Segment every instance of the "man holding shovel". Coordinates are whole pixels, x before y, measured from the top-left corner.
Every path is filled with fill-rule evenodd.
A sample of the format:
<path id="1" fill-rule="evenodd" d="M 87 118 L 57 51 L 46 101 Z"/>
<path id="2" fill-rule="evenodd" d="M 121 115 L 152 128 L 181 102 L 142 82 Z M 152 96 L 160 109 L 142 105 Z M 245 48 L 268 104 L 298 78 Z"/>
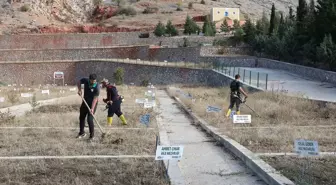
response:
<path id="1" fill-rule="evenodd" d="M 77 138 L 82 138 L 86 136 L 86 135 L 85 131 L 84 133 L 85 119 L 87 115 L 87 123 L 88 121 L 90 135 L 89 140 L 93 140 L 94 138 L 94 130 L 93 115 L 95 112 L 97 107 L 99 94 L 100 94 L 100 88 L 97 82 L 97 75 L 95 74 L 91 74 L 90 73 L 89 78 L 82 78 L 78 83 L 78 95 L 82 97 L 83 101 L 80 108 L 80 114 L 79 118 L 80 124 L 80 130 L 78 135 Z M 88 104 L 89 108 L 85 105 L 85 101 Z M 82 88 L 84 89 L 84 95 L 83 95 Z M 83 99 L 82 95 L 85 97 Z"/>

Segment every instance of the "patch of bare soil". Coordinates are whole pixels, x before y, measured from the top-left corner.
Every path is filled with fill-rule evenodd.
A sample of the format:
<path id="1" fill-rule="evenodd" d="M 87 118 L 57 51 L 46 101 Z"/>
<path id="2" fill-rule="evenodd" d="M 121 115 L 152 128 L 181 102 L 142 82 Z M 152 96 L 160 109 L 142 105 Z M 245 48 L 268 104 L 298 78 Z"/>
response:
<path id="1" fill-rule="evenodd" d="M 63 113 L 74 112 L 78 112 L 80 107 L 81 106 L 77 104 L 73 104 L 71 105 L 44 105 L 34 109 L 32 112 L 33 113 Z"/>
<path id="2" fill-rule="evenodd" d="M 262 157 L 262 159 L 269 163 L 273 167 L 291 180 L 298 185 L 335 185 L 336 179 L 336 157 L 310 158 L 302 158 L 286 156 L 284 157 L 280 157 Z"/>
<path id="3" fill-rule="evenodd" d="M 0 166 L 0 184 L 35 184 L 54 185 L 58 184 L 77 185 L 81 184 L 90 185 L 104 184 L 117 185 L 168 185 L 169 183 L 165 177 L 165 173 L 162 164 L 152 159 L 62 159 L 50 159 L 46 160 L 1 161 Z"/>

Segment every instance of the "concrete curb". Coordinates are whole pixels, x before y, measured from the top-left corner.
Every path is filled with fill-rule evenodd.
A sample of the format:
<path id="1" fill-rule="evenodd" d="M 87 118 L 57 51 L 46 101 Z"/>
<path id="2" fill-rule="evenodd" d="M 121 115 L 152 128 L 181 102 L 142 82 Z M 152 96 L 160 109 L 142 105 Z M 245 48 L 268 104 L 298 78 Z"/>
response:
<path id="1" fill-rule="evenodd" d="M 168 177 L 171 185 L 186 185 L 185 182 L 184 178 L 182 174 L 178 165 L 178 161 L 169 161 L 171 162 L 166 161 L 162 161 L 167 172 Z M 159 130 L 159 140 L 158 144 L 163 145 L 170 145 L 167 132 L 163 124 L 159 115 L 156 116 L 157 123 Z M 159 112 L 157 108 L 157 107 L 154 108 L 155 112 Z"/>
<path id="2" fill-rule="evenodd" d="M 192 112 L 181 102 L 179 98 L 173 96 L 172 98 L 176 100 L 181 106 L 188 115 L 208 133 L 215 139 L 219 142 L 227 149 L 242 160 L 246 166 L 247 166 L 261 178 L 265 182 L 270 185 L 294 185 L 294 183 L 287 178 L 281 174 L 268 164 L 262 160 L 252 152 L 232 139 L 220 133 L 217 128 L 210 125 L 205 121 Z"/>

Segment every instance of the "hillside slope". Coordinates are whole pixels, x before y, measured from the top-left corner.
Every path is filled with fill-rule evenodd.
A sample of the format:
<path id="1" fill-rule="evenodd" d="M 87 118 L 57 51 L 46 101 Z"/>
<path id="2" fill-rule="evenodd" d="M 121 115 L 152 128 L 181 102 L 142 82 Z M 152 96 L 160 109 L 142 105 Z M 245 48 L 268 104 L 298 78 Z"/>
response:
<path id="1" fill-rule="evenodd" d="M 76 25 L 88 25 L 111 26 L 134 29 L 153 27 L 159 21 L 165 22 L 170 19 L 175 24 L 183 24 L 187 13 L 191 16 L 199 16 L 209 14 L 212 7 L 239 7 L 243 15 L 241 15 L 242 19 L 246 15 L 253 19 L 257 19 L 261 16 L 263 11 L 269 12 L 273 2 L 278 10 L 287 13 L 290 6 L 297 7 L 297 0 L 220 0 L 216 1 L 210 0 L 205 0 L 205 4 L 201 4 L 200 1 L 184 0 L 181 7 L 184 11 L 176 11 L 178 1 L 174 0 L 156 0 L 152 1 L 146 0 L 115 0 L 121 2 L 120 5 L 124 7 L 132 7 L 138 14 L 134 16 L 116 15 L 103 21 L 93 22 L 91 18 L 96 7 L 95 4 L 100 0 L 12 0 L 12 3 L 4 2 L 4 0 L 0 2 L 0 32 L 5 33 L 38 32 L 41 26 L 63 28 L 67 28 Z M 148 7 L 158 7 L 158 13 L 144 14 L 143 10 Z M 114 10 L 118 9 L 116 2 L 109 0 L 104 0 L 103 5 L 108 6 L 112 6 Z M 190 10 L 188 7 L 189 2 L 193 2 L 193 6 Z"/>

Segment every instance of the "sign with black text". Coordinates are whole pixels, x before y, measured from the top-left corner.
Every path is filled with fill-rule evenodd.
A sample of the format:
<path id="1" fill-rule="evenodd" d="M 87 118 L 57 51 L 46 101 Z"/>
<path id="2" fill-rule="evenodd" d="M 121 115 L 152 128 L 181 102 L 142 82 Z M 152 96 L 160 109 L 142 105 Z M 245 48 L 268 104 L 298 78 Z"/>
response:
<path id="1" fill-rule="evenodd" d="M 183 146 L 157 146 L 156 153 L 155 161 L 156 160 L 173 160 L 171 159 L 180 160 L 182 158 L 183 152 Z"/>

